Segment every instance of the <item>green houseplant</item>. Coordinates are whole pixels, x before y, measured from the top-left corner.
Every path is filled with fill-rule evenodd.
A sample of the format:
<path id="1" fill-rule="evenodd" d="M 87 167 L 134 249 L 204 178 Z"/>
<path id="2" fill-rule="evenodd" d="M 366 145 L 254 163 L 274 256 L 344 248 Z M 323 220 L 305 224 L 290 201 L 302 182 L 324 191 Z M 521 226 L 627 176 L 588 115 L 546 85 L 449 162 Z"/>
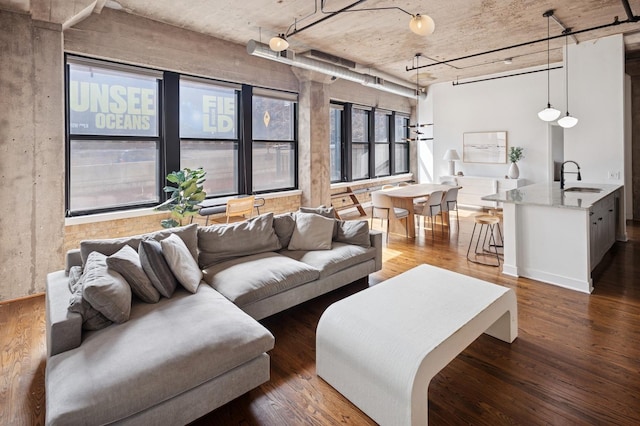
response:
<path id="1" fill-rule="evenodd" d="M 206 172 L 201 168 L 193 170 L 188 168 L 168 174 L 166 178 L 168 182 L 175 184 L 177 186 L 166 186 L 162 189 L 171 197 L 166 201 L 154 209 L 160 211 L 171 211 L 171 217 L 161 221 L 161 225 L 165 228 L 169 228 L 177 226 L 182 226 L 185 219 L 196 214 L 200 208 L 199 203 L 205 199 L 206 193 L 203 188 Z"/>
<path id="2" fill-rule="evenodd" d="M 517 179 L 519 176 L 519 169 L 516 163 L 520 160 L 524 158 L 523 151 L 523 147 L 510 147 L 509 154 L 509 159 L 511 163 L 508 172 L 508 177 L 512 179 Z"/>

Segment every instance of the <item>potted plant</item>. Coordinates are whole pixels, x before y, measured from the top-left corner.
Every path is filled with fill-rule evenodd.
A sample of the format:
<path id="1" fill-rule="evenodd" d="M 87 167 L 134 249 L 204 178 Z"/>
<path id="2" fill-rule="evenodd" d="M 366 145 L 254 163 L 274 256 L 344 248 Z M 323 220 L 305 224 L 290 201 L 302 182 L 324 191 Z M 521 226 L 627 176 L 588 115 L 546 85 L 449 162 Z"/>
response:
<path id="1" fill-rule="evenodd" d="M 508 177 L 512 179 L 517 179 L 519 176 L 519 171 L 518 167 L 516 163 L 520 160 L 524 158 L 523 151 L 523 147 L 510 147 L 509 154 L 509 159 L 511 163 L 508 173 Z"/>
<path id="2" fill-rule="evenodd" d="M 169 199 L 154 209 L 160 211 L 171 211 L 171 217 L 161 221 L 161 225 L 165 228 L 169 228 L 183 225 L 183 220 L 196 214 L 200 208 L 199 203 L 205 199 L 206 193 L 203 189 L 206 172 L 201 168 L 193 170 L 185 167 L 184 169 L 167 175 L 166 180 L 178 186 L 166 186 L 162 189 L 171 196 Z"/>

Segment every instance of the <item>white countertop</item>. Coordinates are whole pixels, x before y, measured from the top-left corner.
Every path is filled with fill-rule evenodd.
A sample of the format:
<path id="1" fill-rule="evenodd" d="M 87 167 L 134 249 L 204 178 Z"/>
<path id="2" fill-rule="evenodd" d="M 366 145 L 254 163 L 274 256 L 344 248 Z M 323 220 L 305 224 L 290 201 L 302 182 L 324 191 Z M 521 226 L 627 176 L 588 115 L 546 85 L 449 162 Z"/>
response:
<path id="1" fill-rule="evenodd" d="M 534 205 L 587 210 L 596 202 L 619 189 L 623 185 L 615 184 L 601 184 L 577 182 L 565 182 L 565 189 L 561 191 L 559 186 L 559 182 L 535 184 L 482 197 L 483 200 L 524 205 Z M 567 192 L 565 190 L 574 187 L 578 187 L 597 188 L 602 190 L 599 192 Z"/>

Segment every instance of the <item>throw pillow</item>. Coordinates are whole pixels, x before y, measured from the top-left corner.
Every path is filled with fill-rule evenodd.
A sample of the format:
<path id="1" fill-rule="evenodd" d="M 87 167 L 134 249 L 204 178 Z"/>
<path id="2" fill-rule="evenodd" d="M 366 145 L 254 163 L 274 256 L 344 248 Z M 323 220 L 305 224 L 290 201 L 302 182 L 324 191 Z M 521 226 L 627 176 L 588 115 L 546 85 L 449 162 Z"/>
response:
<path id="1" fill-rule="evenodd" d="M 293 231 L 295 227 L 295 218 L 294 214 L 290 213 L 286 213 L 282 214 L 276 215 L 273 218 L 273 227 L 276 234 L 280 242 L 281 247 L 284 248 L 288 247 Z"/>
<path id="2" fill-rule="evenodd" d="M 160 295 L 141 266 L 140 256 L 130 245 L 126 245 L 117 252 L 107 258 L 107 264 L 110 269 L 121 274 L 129 284 L 134 294 L 142 301 L 146 303 L 156 303 L 160 300 Z"/>
<path id="3" fill-rule="evenodd" d="M 290 250 L 326 250 L 331 249 L 331 244 L 335 221 L 314 213 L 297 213 L 295 227 L 288 248 Z"/>
<path id="4" fill-rule="evenodd" d="M 195 293 L 203 277 L 202 271 L 192 256 L 182 239 L 176 235 L 171 235 L 160 242 L 164 256 L 171 270 L 181 284 L 190 292 Z"/>
<path id="5" fill-rule="evenodd" d="M 98 330 L 106 327 L 112 324 L 107 318 L 89 304 L 83 297 L 83 282 L 81 281 L 82 273 L 82 268 L 79 266 L 75 266 L 70 269 L 69 276 L 69 289 L 71 293 L 71 297 L 69 303 L 68 310 L 79 314 L 82 318 L 82 328 L 85 330 Z"/>
<path id="6" fill-rule="evenodd" d="M 337 221 L 338 227 L 337 235 L 334 241 L 357 245 L 366 248 L 371 246 L 369 234 L 369 225 L 367 220 L 358 220 L 344 221 L 340 220 Z"/>
<path id="7" fill-rule="evenodd" d="M 273 213 L 267 213 L 242 222 L 226 225 L 213 225 L 206 227 L 199 227 L 198 232 L 198 247 L 200 251 L 198 261 L 201 269 L 205 269 L 217 263 L 233 258 L 266 252 L 279 250 L 281 246 L 273 226 Z"/>
<path id="8" fill-rule="evenodd" d="M 141 241 L 138 251 L 142 268 L 149 278 L 151 282 L 158 292 L 163 296 L 169 298 L 173 295 L 178 283 L 169 266 L 162 252 L 161 242 L 151 239 Z"/>
<path id="9" fill-rule="evenodd" d="M 307 213 L 312 213 L 317 214 L 330 219 L 335 219 L 335 211 L 334 207 L 326 207 L 323 205 L 315 208 L 307 207 L 300 207 L 298 212 Z M 332 238 L 335 239 L 337 235 L 337 222 L 334 226 Z"/>
<path id="10" fill-rule="evenodd" d="M 132 294 L 130 286 L 124 278 L 118 273 L 108 269 L 107 262 L 107 256 L 97 252 L 91 252 L 88 257 L 81 280 L 83 284 L 83 296 L 89 303 L 92 307 L 100 312 L 108 319 L 116 323 L 121 323 L 127 321 L 130 315 Z"/>

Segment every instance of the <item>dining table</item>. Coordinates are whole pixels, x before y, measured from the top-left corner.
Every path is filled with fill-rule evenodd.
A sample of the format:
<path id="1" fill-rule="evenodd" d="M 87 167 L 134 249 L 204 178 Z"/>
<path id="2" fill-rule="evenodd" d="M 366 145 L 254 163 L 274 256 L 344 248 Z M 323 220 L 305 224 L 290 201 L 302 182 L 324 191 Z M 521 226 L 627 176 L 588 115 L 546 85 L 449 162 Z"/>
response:
<path id="1" fill-rule="evenodd" d="M 406 231 L 408 237 L 413 238 L 416 236 L 413 204 L 416 198 L 428 198 L 433 192 L 440 191 L 444 193 L 455 186 L 440 184 L 415 184 L 404 186 L 395 187 L 383 190 L 384 194 L 391 198 L 392 202 L 395 207 L 402 208 L 408 210 L 409 214 L 407 218 Z M 405 227 L 397 221 L 390 221 L 389 227 L 391 232 L 398 233 L 405 233 Z"/>

